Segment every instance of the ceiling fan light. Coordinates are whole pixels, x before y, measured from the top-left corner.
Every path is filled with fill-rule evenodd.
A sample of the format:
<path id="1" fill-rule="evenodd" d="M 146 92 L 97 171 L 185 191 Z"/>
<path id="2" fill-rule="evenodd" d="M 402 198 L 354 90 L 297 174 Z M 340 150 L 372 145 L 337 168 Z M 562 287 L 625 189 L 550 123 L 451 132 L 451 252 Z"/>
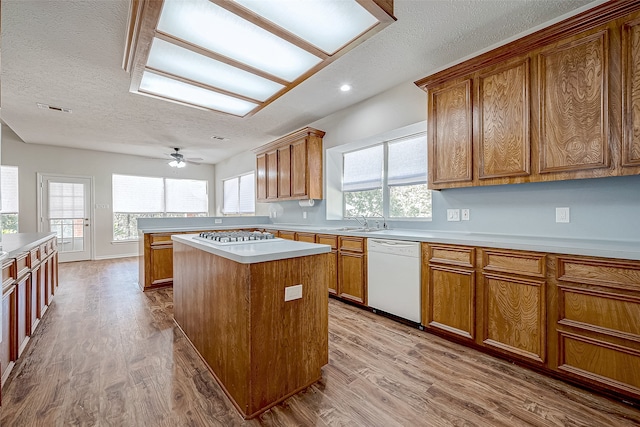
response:
<path id="1" fill-rule="evenodd" d="M 179 168 L 183 168 L 187 165 L 186 164 L 183 160 L 177 162 L 177 166 L 175 167 Z"/>
<path id="2" fill-rule="evenodd" d="M 169 166 L 177 168 L 182 168 L 186 166 L 186 164 L 184 161 L 180 160 L 173 160 L 168 163 L 169 165 Z"/>

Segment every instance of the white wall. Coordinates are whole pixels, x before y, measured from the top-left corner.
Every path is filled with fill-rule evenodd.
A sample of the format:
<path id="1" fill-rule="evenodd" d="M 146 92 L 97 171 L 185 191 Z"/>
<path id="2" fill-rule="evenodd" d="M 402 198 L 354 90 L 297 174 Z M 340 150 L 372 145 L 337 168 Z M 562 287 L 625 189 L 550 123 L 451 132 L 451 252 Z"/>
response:
<path id="1" fill-rule="evenodd" d="M 207 180 L 209 191 L 209 212 L 213 215 L 215 199 L 214 188 L 215 167 L 211 165 L 189 165 L 181 169 L 170 168 L 164 160 L 110 153 L 25 143 L 7 126 L 3 124 L 1 152 L 2 165 L 19 166 L 19 188 L 20 194 L 19 211 L 19 232 L 37 232 L 37 194 L 36 177 L 38 173 L 94 177 L 94 223 L 95 229 L 94 248 L 94 258 L 98 259 L 132 255 L 136 255 L 138 251 L 137 242 L 112 243 L 112 198 L 111 193 L 112 173 L 148 176 Z M 95 209 L 95 205 L 107 205 L 108 208 Z"/>

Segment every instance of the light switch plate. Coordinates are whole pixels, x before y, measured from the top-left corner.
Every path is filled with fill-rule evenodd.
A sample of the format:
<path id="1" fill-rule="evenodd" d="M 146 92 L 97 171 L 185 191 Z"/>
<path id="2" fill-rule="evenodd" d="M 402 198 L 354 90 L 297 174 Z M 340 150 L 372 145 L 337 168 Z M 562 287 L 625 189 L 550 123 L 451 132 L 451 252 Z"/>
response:
<path id="1" fill-rule="evenodd" d="M 460 221 L 460 209 L 447 209 L 447 221 Z"/>
<path id="2" fill-rule="evenodd" d="M 307 212 L 303 212 L 303 219 L 307 219 Z"/>
<path id="3" fill-rule="evenodd" d="M 290 286 L 285 288 L 285 301 L 289 301 L 302 298 L 302 284 L 297 284 L 299 285 Z"/>
<path id="4" fill-rule="evenodd" d="M 570 221 L 570 208 L 568 207 L 557 207 L 556 210 L 556 223 L 569 223 Z"/>
<path id="5" fill-rule="evenodd" d="M 216 224 L 220 224 L 222 223 L 222 219 L 215 219 L 214 222 Z"/>
<path id="6" fill-rule="evenodd" d="M 461 212 L 461 217 L 462 221 L 469 221 L 470 219 L 470 209 L 462 209 Z"/>

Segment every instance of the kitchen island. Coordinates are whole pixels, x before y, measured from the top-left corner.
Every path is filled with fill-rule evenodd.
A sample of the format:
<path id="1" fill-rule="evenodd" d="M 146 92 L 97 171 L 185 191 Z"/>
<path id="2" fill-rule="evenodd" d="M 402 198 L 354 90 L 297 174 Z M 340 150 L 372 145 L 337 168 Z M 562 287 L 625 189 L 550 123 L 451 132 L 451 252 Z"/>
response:
<path id="1" fill-rule="evenodd" d="M 330 246 L 276 239 L 267 242 L 221 245 L 197 240 L 195 235 L 173 235 L 174 301 L 174 319 L 206 363 L 218 382 L 244 418 L 252 418 L 320 379 L 322 374 L 321 367 L 328 363 L 328 307 L 327 282 L 329 278 Z"/>

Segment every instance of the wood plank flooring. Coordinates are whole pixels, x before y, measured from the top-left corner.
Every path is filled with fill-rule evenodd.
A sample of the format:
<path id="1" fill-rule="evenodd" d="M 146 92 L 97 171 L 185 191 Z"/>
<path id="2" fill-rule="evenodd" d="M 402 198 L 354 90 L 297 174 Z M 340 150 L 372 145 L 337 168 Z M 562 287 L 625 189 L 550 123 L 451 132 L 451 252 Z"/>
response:
<path id="1" fill-rule="evenodd" d="M 334 300 L 329 303 L 330 364 L 324 367 L 321 381 L 251 421 L 242 420 L 202 362 L 172 321 L 172 292 L 166 289 L 141 293 L 136 285 L 138 267 L 136 258 L 60 264 L 60 290 L 4 388 L 0 419 L 2 426 L 297 426 L 640 426 L 640 410 L 572 386 Z"/>

